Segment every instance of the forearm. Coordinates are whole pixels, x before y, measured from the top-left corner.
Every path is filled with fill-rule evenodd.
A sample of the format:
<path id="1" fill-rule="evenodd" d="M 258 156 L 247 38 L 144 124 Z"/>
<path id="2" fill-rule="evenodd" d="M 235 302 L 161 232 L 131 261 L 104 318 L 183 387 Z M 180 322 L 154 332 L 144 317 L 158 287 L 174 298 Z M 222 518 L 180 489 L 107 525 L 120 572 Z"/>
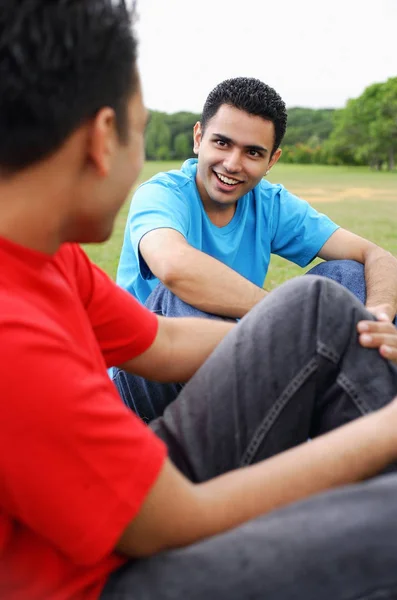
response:
<path id="1" fill-rule="evenodd" d="M 228 528 L 260 515 L 323 491 L 365 479 L 378 473 L 394 460 L 396 454 L 393 433 L 386 434 L 385 423 L 386 413 L 377 412 L 362 418 L 320 437 L 245 469 L 227 474 L 201 485 L 211 504 L 210 527 Z"/>
<path id="2" fill-rule="evenodd" d="M 236 325 L 237 323 L 220 320 L 188 317 L 184 318 L 158 317 L 159 321 L 158 333 L 154 344 L 144 353 L 120 366 L 127 371 L 158 382 L 187 382 L 204 362 L 219 343 Z"/>
<path id="3" fill-rule="evenodd" d="M 166 366 L 165 375 L 169 381 L 185 382 L 189 380 L 205 361 L 224 337 L 236 326 L 237 323 L 199 318 L 175 318 L 173 324 L 169 318 L 163 318 L 165 322 L 165 326 L 168 327 L 170 344 L 169 346 L 170 350 L 169 362 Z"/>
<path id="4" fill-rule="evenodd" d="M 255 517 L 328 489 L 362 480 L 378 473 L 396 458 L 394 421 L 386 408 L 365 417 L 318 438 L 255 465 L 226 474 L 198 485 L 191 484 L 169 465 L 151 492 L 138 517 L 130 525 L 118 546 L 121 551 L 131 556 L 145 556 L 165 549 L 184 546 L 231 529 Z M 172 502 L 166 500 L 172 487 Z"/>
<path id="5" fill-rule="evenodd" d="M 389 253 L 377 247 L 366 255 L 365 262 L 365 274 L 367 293 L 366 306 L 371 307 L 386 304 L 390 306 L 389 316 L 392 320 L 397 312 L 397 260 Z"/>
<path id="6" fill-rule="evenodd" d="M 393 319 L 397 311 L 397 260 L 388 252 L 371 242 L 344 229 L 340 228 L 329 238 L 319 252 L 319 257 L 325 260 L 354 260 L 364 264 L 367 296 L 366 307 L 371 308 L 387 305 L 386 311 L 389 319 Z"/>
<path id="7" fill-rule="evenodd" d="M 165 285 L 176 295 L 189 304 L 203 311 L 221 316 L 236 318 L 241 318 L 266 295 L 265 290 L 254 284 L 232 269 L 207 254 L 190 248 L 184 257 L 179 261 L 178 268 L 171 276 L 164 281 Z"/>

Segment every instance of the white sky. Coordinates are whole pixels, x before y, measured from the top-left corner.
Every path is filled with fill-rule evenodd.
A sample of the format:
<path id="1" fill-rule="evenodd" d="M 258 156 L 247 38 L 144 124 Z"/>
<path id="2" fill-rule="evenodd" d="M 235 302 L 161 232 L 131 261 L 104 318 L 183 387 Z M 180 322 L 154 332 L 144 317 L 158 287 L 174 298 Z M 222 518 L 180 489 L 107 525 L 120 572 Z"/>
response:
<path id="1" fill-rule="evenodd" d="M 229 77 L 242 76 L 254 76 L 268 83 L 278 91 L 289 106 L 324 107 L 342 107 L 348 98 L 358 97 L 368 85 L 397 75 L 397 0 L 242 0 L 137 0 L 138 17 L 137 32 L 140 44 L 139 58 L 145 101 L 148 108 L 169 112 L 184 110 L 200 113 L 207 94 L 216 84 Z"/>

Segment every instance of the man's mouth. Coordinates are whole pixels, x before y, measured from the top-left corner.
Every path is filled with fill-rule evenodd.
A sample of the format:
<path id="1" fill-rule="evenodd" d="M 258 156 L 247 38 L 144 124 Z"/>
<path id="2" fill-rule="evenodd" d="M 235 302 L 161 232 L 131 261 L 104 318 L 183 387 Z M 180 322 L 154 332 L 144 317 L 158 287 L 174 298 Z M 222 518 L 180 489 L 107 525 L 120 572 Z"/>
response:
<path id="1" fill-rule="evenodd" d="M 233 178 L 228 177 L 215 171 L 213 171 L 216 176 L 220 182 L 231 187 L 233 187 L 242 182 Z"/>

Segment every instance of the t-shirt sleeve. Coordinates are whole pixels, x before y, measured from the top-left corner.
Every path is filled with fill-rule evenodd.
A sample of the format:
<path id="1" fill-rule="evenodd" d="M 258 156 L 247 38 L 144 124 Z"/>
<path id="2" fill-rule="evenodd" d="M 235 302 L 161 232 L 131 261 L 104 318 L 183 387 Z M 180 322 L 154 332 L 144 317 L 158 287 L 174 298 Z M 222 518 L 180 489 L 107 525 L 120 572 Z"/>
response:
<path id="1" fill-rule="evenodd" d="M 159 438 L 120 402 L 116 391 L 105 370 L 96 368 L 94 356 L 72 344 L 65 329 L 39 323 L 33 318 L 3 323 L 0 338 L 7 346 L 7 369 L 2 370 L 0 389 L 2 396 L 2 434 L 1 447 L 10 449 L 0 453 L 1 491 L 1 509 L 44 539 L 77 564 L 86 565 L 94 564 L 112 551 L 126 526 L 136 515 L 159 474 L 166 456 L 166 448 Z"/>
<path id="2" fill-rule="evenodd" d="M 140 274 L 143 279 L 150 279 L 154 277 L 139 251 L 139 244 L 143 236 L 153 230 L 161 228 L 169 228 L 177 231 L 186 238 L 188 233 L 189 225 L 189 212 L 186 198 L 183 193 L 183 189 L 165 182 L 155 181 L 149 181 L 138 188 L 132 199 L 126 227 L 126 233 L 139 266 Z"/>
<path id="3" fill-rule="evenodd" d="M 76 292 L 80 296 L 85 310 L 89 318 L 107 367 L 111 367 L 119 365 L 138 356 L 148 349 L 154 341 L 158 330 L 158 318 L 128 293 L 112 281 L 98 266 L 91 262 L 82 249 L 76 245 L 71 245 L 67 250 L 73 253 L 73 264 L 77 288 Z M 69 257 L 67 257 L 67 268 L 71 267 Z"/>
<path id="4" fill-rule="evenodd" d="M 310 263 L 317 255 L 322 246 L 339 227 L 325 215 L 317 211 L 304 200 L 290 193 L 279 185 L 279 190 L 274 197 L 272 231 L 272 252 L 303 267 Z"/>

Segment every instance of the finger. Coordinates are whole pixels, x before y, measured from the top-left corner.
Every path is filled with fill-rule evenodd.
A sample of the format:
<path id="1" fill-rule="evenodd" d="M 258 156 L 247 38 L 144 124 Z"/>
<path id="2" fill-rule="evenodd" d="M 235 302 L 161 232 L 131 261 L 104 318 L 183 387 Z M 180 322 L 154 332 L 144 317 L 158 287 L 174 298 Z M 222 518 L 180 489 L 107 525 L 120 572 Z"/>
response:
<path id="1" fill-rule="evenodd" d="M 373 333 L 371 332 L 378 333 L 383 333 L 387 334 L 388 333 L 393 334 L 394 332 L 397 336 L 397 328 L 393 324 L 389 322 L 377 321 L 360 321 L 357 325 L 357 329 L 359 333 L 366 333 L 364 332 Z"/>
<path id="2" fill-rule="evenodd" d="M 388 322 L 390 323 L 392 320 L 390 316 L 389 318 L 389 315 L 383 312 L 379 312 L 381 313 L 375 313 L 375 315 L 379 321 L 383 321 Z"/>
<path id="3" fill-rule="evenodd" d="M 397 334 L 392 334 L 364 333 L 359 335 L 359 341 L 361 345 L 367 348 L 380 348 L 381 344 L 392 348 L 397 348 Z"/>
<path id="4" fill-rule="evenodd" d="M 368 311 L 372 314 L 377 317 L 378 320 L 390 322 L 394 319 L 391 315 L 393 313 L 392 308 L 391 306 L 387 305 L 377 305 L 379 306 L 367 307 Z"/>
<path id="5" fill-rule="evenodd" d="M 397 347 L 393 347 L 386 345 L 382 344 L 379 349 L 381 355 L 385 358 L 397 363 Z"/>

